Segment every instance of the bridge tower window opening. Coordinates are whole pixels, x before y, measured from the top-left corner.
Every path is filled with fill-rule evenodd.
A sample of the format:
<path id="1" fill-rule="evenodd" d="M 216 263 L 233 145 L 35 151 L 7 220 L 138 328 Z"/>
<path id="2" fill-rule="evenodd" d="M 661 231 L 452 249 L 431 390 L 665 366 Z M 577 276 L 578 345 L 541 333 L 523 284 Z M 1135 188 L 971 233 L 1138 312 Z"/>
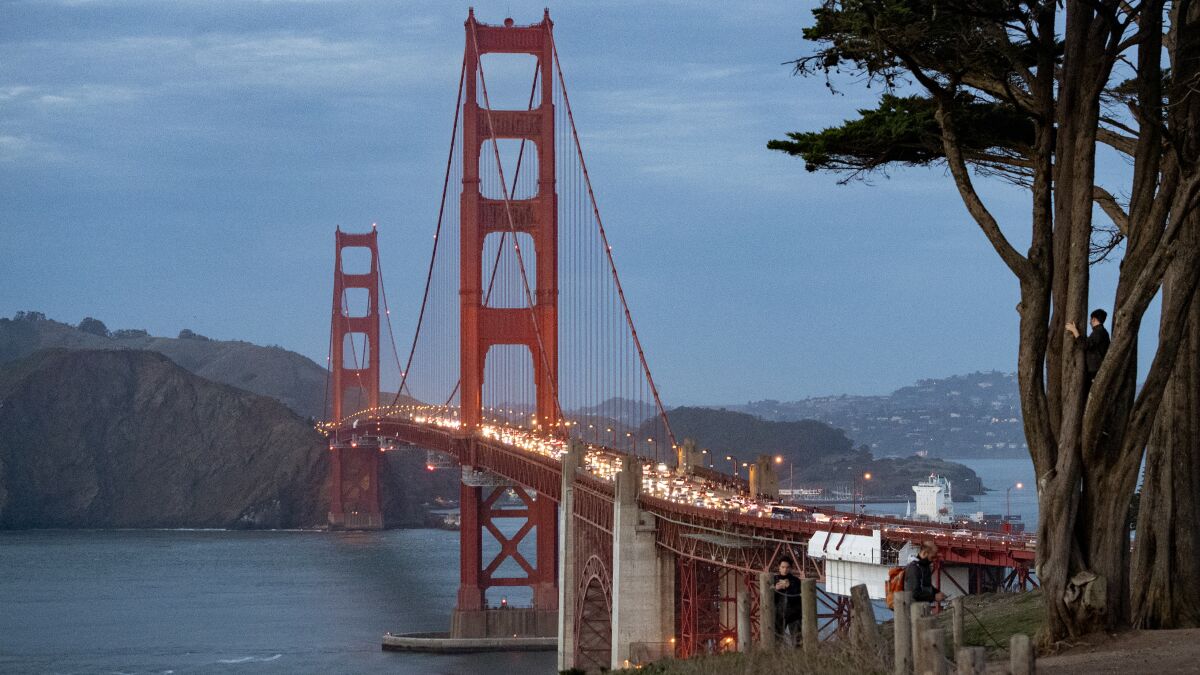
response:
<path id="1" fill-rule="evenodd" d="M 480 56 L 480 67 L 486 74 L 488 96 L 493 110 L 500 111 L 525 110 L 536 107 L 540 99 L 539 61 L 535 54 L 525 53 L 484 52 Z M 477 83 L 476 97 L 478 101 L 484 102 L 482 83 Z"/>
<path id="2" fill-rule="evenodd" d="M 484 420 L 488 422 L 526 428 L 534 428 L 537 424 L 536 375 L 536 365 L 533 359 L 533 347 L 522 344 L 493 345 L 487 352 L 484 377 L 483 412 Z"/>
<path id="3" fill-rule="evenodd" d="M 342 362 L 342 368 L 349 370 L 357 370 L 365 367 L 367 359 L 373 347 L 367 334 L 360 332 L 351 332 L 343 335 Z"/>
<path id="4" fill-rule="evenodd" d="M 372 273 L 376 262 L 372 250 L 365 246 L 346 246 L 340 250 L 341 273 L 349 275 L 364 275 Z"/>
<path id="5" fill-rule="evenodd" d="M 483 130 L 486 134 L 479 150 L 480 194 L 487 200 L 504 200 L 506 186 L 509 199 L 514 202 L 533 200 L 538 196 L 538 145 L 536 141 L 524 138 L 497 138 L 495 148 L 491 140 L 485 112 L 485 121 Z M 509 227 L 506 217 L 495 225 L 504 229 Z M 499 183 L 502 167 L 505 184 Z M 498 153 L 500 161 L 499 167 L 495 159 Z M 523 224 L 516 221 L 518 228 Z"/>
<path id="6" fill-rule="evenodd" d="M 485 237 L 481 264 L 486 286 L 484 301 L 485 307 L 502 308 L 530 308 L 529 297 L 536 297 L 536 275 L 537 259 L 534 249 L 533 238 L 528 233 L 518 232 L 515 237 L 509 232 L 490 232 Z M 529 296 L 521 278 L 520 263 L 523 263 L 529 286 Z M 515 246 L 520 246 L 522 253 L 520 262 L 516 255 Z"/>
<path id="7" fill-rule="evenodd" d="M 361 318 L 366 317 L 370 314 L 372 310 L 370 302 L 370 293 L 368 289 L 360 287 L 351 287 L 345 289 L 343 293 L 342 307 L 344 316 L 352 318 Z"/>

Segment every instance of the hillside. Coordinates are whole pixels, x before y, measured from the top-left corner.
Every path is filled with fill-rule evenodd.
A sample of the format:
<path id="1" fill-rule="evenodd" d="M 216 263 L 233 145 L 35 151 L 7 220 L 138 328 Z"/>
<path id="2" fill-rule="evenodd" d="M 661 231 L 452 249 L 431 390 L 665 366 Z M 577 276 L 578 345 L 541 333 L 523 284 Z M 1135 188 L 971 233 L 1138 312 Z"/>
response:
<path id="1" fill-rule="evenodd" d="M 265 347 L 241 341 L 212 340 L 188 331 L 182 331 L 179 338 L 154 337 L 141 330 L 114 331 L 110 336 L 87 332 L 70 325 L 41 317 L 34 312 L 32 318 L 0 319 L 0 364 L 25 357 L 41 349 L 54 348 L 77 349 L 125 349 L 154 351 L 168 356 L 172 361 L 195 374 L 210 380 L 227 384 L 258 394 L 275 398 L 303 417 L 324 418 L 326 370 L 310 359 L 279 347 Z"/>
<path id="2" fill-rule="evenodd" d="M 972 470 L 963 465 L 935 458 L 916 457 L 876 459 L 871 451 L 861 446 L 856 449 L 844 431 L 818 420 L 770 421 L 745 413 L 720 409 L 681 407 L 668 411 L 672 429 L 678 440 L 693 439 L 702 449 L 708 449 L 716 467 L 729 472 L 733 460 L 726 460 L 725 456 L 735 456 L 738 462 L 752 461 L 759 454 L 783 457 L 778 469 L 784 486 L 790 481 L 797 486 L 822 486 L 830 489 L 863 491 L 869 496 L 911 495 L 911 486 L 934 472 L 951 478 L 957 498 L 983 494 L 982 481 Z M 639 429 L 639 437 L 660 436 L 658 443 L 667 443 L 653 417 Z M 862 482 L 862 475 L 872 473 L 871 481 Z"/>
<path id="3" fill-rule="evenodd" d="M 996 457 L 1025 457 L 1028 451 L 1024 436 L 1015 374 L 990 372 L 919 381 L 914 385 L 899 389 L 886 396 L 832 396 L 811 398 L 788 402 L 765 400 L 727 407 L 774 421 L 816 419 L 844 430 L 854 442 L 867 445 L 876 456 L 907 456 L 920 452 L 939 457 L 975 458 Z"/>
<path id="4" fill-rule="evenodd" d="M 328 507 L 326 442 L 309 424 L 277 401 L 198 377 L 159 353 L 134 350 L 57 350 L 41 351 L 0 368 L 0 528 L 63 527 L 310 527 L 324 524 Z M 391 525 L 418 524 L 424 516 L 419 503 L 429 497 L 429 488 L 399 489 L 397 477 L 418 472 L 424 457 L 397 456 L 380 485 L 385 504 L 385 522 Z"/>

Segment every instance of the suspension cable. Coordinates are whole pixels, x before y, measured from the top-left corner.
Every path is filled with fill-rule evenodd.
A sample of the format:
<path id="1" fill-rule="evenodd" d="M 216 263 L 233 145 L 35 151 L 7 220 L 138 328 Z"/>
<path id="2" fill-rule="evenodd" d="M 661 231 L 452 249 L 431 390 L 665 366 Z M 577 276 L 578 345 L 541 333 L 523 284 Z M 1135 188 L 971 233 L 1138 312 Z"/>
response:
<path id="1" fill-rule="evenodd" d="M 506 231 L 501 233 L 501 238 L 497 250 L 496 256 L 492 266 L 488 287 L 483 300 L 483 306 L 487 306 L 491 298 L 494 289 L 504 247 L 505 239 L 509 233 Z M 520 175 L 527 139 L 522 138 L 518 154 L 513 180 L 513 188 L 515 192 L 517 182 Z M 535 66 L 535 73 L 529 101 L 527 105 L 527 110 L 533 110 L 533 103 L 537 87 L 539 69 Z M 447 398 L 446 405 L 450 402 L 457 393 L 461 385 L 461 375 Z"/>
<path id="2" fill-rule="evenodd" d="M 677 442 L 650 370 L 625 297 L 612 254 L 612 249 L 602 222 L 582 151 L 568 96 L 560 61 L 553 35 L 552 26 L 549 30 L 555 66 L 575 146 L 582 171 L 584 181 L 598 227 L 604 250 L 630 333 L 640 361 L 641 366 L 654 399 L 658 413 L 663 422 L 673 450 L 677 448 Z"/>
<path id="3" fill-rule="evenodd" d="M 424 320 L 427 305 L 430 295 L 431 285 L 442 228 L 452 162 L 454 157 L 454 152 L 465 77 L 466 62 L 465 57 L 460 71 L 460 79 L 456 101 L 452 134 L 445 175 L 434 238 L 434 242 L 426 279 L 423 295 L 413 339 L 404 369 L 401 373 L 401 381 L 392 403 L 393 407 L 398 403 L 401 392 L 405 389 Z"/>

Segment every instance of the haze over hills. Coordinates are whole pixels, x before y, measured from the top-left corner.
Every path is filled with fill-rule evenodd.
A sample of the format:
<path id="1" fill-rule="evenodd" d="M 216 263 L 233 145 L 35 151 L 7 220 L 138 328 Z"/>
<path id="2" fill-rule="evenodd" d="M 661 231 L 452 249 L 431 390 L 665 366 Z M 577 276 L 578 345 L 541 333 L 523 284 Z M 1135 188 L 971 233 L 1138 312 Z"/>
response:
<path id="1" fill-rule="evenodd" d="M 100 333 L 103 323 L 89 331 L 44 317 L 35 312 L 26 312 L 12 319 L 0 319 L 0 364 L 27 356 L 38 350 L 49 348 L 84 349 L 125 349 L 154 351 L 164 354 L 180 366 L 204 378 L 277 399 L 301 416 L 324 419 L 326 369 L 306 357 L 277 346 L 264 347 L 247 342 L 213 340 L 184 329 L 177 338 L 151 336 L 144 330 L 118 330 L 106 335 Z"/>
<path id="2" fill-rule="evenodd" d="M 818 420 L 770 421 L 744 412 L 696 407 L 679 407 L 669 411 L 671 426 L 677 440 L 693 439 L 699 448 L 709 450 L 709 457 L 716 468 L 727 472 L 743 462 L 751 462 L 760 454 L 783 457 L 777 468 L 784 487 L 790 481 L 797 487 L 819 486 L 837 489 L 851 487 L 872 496 L 911 496 L 911 486 L 935 472 L 952 479 L 956 498 L 984 493 L 981 480 L 971 469 L 963 465 L 935 458 L 913 457 L 877 459 L 865 445 L 856 446 L 843 430 Z M 659 437 L 656 442 L 668 446 L 655 417 L 644 422 L 638 433 L 642 437 Z M 864 482 L 861 477 L 869 471 L 873 479 Z M 738 468 L 744 477 L 746 470 Z"/>
<path id="3" fill-rule="evenodd" d="M 849 395 L 818 397 L 788 402 L 765 400 L 726 407 L 775 421 L 819 420 L 844 430 L 857 443 L 866 444 L 877 457 L 903 457 L 922 452 L 938 457 L 965 458 L 1027 457 L 1028 451 L 1025 439 L 1015 373 L 978 372 L 940 379 L 926 379 L 883 396 L 855 396 Z"/>
<path id="4" fill-rule="evenodd" d="M 791 402 L 763 401 L 723 408 L 692 407 L 671 409 L 671 420 L 677 439 L 692 438 L 721 458 L 732 453 L 747 462 L 759 453 L 785 455 L 797 483 L 852 481 L 868 469 L 882 478 L 868 489 L 873 494 L 903 494 L 914 481 L 936 470 L 955 479 L 956 495 L 974 494 L 979 478 L 961 465 L 916 460 L 912 455 L 921 451 L 933 457 L 971 457 L 1020 456 L 1025 452 L 1013 375 L 978 373 L 938 380 L 924 380 L 886 396 L 833 396 Z M 277 399 L 304 417 L 323 417 L 327 371 L 312 360 L 279 347 L 263 347 L 245 342 L 211 340 L 184 329 L 177 338 L 154 337 L 141 330 L 110 331 L 99 321 L 86 320 L 78 327 L 51 320 L 35 312 L 25 312 L 12 319 L 0 319 L 0 366 L 46 348 L 157 351 L 197 376 Z M 652 405 L 613 398 L 587 409 L 567 413 L 574 421 L 610 429 L 620 438 L 640 427 L 635 436 L 668 445 Z M 405 472 L 400 482 L 423 480 Z M 879 463 L 890 457 L 902 458 L 886 465 Z"/>

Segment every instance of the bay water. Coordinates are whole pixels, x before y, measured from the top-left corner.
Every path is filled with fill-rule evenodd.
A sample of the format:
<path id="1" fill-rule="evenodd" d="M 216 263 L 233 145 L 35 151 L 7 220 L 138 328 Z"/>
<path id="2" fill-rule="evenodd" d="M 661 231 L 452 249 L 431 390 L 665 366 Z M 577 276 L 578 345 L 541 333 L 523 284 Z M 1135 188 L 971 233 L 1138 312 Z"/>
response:
<path id="1" fill-rule="evenodd" d="M 435 530 L 399 530 L 365 533 L 302 531 L 87 531 L 0 531 L 0 673 L 221 673 L 253 675 L 281 673 L 398 673 L 403 674 L 554 673 L 554 653 L 435 655 L 382 652 L 379 644 L 383 632 L 447 631 L 458 585 L 458 532 Z M 1029 460 L 959 460 L 977 472 L 990 491 L 972 503 L 956 503 L 957 512 L 1005 513 L 1005 490 L 1020 481 L 1025 487 L 1009 491 L 1012 512 L 1023 516 L 1029 531 L 1036 529 L 1037 501 Z M 904 505 L 870 504 L 869 512 L 903 513 Z M 520 589 L 508 589 L 513 606 L 530 602 Z"/>

